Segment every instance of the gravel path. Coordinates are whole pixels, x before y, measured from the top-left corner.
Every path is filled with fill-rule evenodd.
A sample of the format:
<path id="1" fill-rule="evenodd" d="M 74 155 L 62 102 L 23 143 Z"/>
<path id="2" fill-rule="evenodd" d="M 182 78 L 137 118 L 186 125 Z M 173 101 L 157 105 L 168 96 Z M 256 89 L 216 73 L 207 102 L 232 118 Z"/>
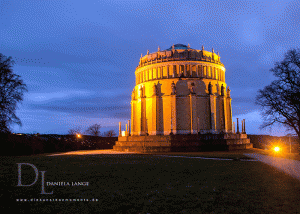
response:
<path id="1" fill-rule="evenodd" d="M 137 154 L 134 152 L 121 152 L 110 150 L 82 150 L 78 151 L 73 151 L 62 153 L 55 154 L 49 155 L 47 156 L 52 156 L 69 155 L 89 155 L 106 154 Z"/>
<path id="2" fill-rule="evenodd" d="M 257 159 L 258 160 L 274 167 L 282 171 L 299 180 L 300 180 L 300 161 L 296 160 L 288 159 L 284 158 L 276 157 L 269 156 L 255 153 L 251 153 L 247 154 L 243 154 L 246 156 Z"/>

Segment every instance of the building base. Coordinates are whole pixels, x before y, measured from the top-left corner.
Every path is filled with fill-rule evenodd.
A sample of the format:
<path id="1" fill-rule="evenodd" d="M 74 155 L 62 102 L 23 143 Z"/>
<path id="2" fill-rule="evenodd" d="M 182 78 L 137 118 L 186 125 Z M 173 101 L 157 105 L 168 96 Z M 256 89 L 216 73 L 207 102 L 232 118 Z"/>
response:
<path id="1" fill-rule="evenodd" d="M 248 138 L 246 134 L 233 134 L 201 134 L 179 135 L 161 135 L 139 136 L 122 136 L 118 137 L 118 140 L 113 148 L 115 151 L 134 152 L 143 153 L 166 152 L 188 152 L 211 151 L 222 151 L 240 150 L 253 148 L 253 145 Z"/>

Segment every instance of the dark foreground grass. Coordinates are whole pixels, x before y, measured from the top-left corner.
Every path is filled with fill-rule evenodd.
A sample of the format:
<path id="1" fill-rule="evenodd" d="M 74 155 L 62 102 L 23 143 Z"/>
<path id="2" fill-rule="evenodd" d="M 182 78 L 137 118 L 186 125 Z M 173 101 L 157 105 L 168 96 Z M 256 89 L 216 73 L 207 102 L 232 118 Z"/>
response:
<path id="1" fill-rule="evenodd" d="M 251 150 L 247 149 L 249 150 L 228 151 L 218 151 L 210 152 L 212 151 L 204 152 L 185 152 L 187 153 L 180 152 L 162 153 L 157 154 L 157 155 L 164 156 L 179 156 L 198 157 L 211 158 L 230 159 L 236 160 L 239 159 L 254 159 L 243 154 L 244 153 L 252 153 L 256 151 Z"/>
<path id="2" fill-rule="evenodd" d="M 67 156 L 58 156 L 50 157 L 42 156 L 20 157 L 1 157 L 1 208 L 9 208 L 10 212 L 17 211 L 16 213 L 252 213 L 300 213 L 299 199 L 300 185 L 299 181 L 260 162 L 206 160 L 186 158 L 166 157 L 151 155 L 106 155 Z M 78 187 L 66 186 L 45 186 L 45 192 L 53 191 L 53 195 L 41 195 L 41 173 L 36 184 L 30 187 L 17 187 L 18 180 L 17 163 L 30 163 L 35 165 L 39 171 L 45 171 L 45 182 L 63 181 L 68 182 L 85 181 L 89 182 L 89 186 Z M 16 199 L 28 199 L 97 199 L 99 202 L 16 202 Z M 29 184 L 35 179 L 34 171 L 31 167 L 22 166 L 22 183 Z"/>

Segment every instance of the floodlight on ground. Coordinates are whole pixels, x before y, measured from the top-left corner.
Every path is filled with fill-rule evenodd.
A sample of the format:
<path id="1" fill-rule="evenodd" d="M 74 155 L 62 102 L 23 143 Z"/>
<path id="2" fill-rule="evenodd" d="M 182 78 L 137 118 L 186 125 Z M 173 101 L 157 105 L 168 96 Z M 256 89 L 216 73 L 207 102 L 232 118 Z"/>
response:
<path id="1" fill-rule="evenodd" d="M 280 147 L 276 146 L 275 148 L 274 146 L 274 151 L 277 152 L 278 152 L 280 151 Z"/>

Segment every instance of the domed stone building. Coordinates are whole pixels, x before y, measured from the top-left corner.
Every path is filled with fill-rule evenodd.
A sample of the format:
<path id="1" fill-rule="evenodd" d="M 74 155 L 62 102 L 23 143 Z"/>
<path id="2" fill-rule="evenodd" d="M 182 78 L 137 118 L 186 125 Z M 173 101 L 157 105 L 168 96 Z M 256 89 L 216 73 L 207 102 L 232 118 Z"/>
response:
<path id="1" fill-rule="evenodd" d="M 239 146 L 230 146 L 233 148 L 250 148 L 252 145 L 245 132 L 244 119 L 242 122 L 242 134 L 238 129 L 236 134 L 232 122 L 232 112 L 230 91 L 225 82 L 225 66 L 221 63 L 219 54 L 212 51 L 206 51 L 202 45 L 202 50 L 192 49 L 190 45 L 176 44 L 165 50 L 159 50 L 153 54 L 147 51 L 147 55 L 141 56 L 139 64 L 135 71 L 136 83 L 132 93 L 131 106 L 131 122 L 122 137 L 121 130 L 120 131 L 119 138 L 114 147 L 115 150 L 148 152 L 155 151 L 198 151 L 209 147 L 213 149 L 218 147 L 228 149 L 230 144 L 234 144 Z"/>

